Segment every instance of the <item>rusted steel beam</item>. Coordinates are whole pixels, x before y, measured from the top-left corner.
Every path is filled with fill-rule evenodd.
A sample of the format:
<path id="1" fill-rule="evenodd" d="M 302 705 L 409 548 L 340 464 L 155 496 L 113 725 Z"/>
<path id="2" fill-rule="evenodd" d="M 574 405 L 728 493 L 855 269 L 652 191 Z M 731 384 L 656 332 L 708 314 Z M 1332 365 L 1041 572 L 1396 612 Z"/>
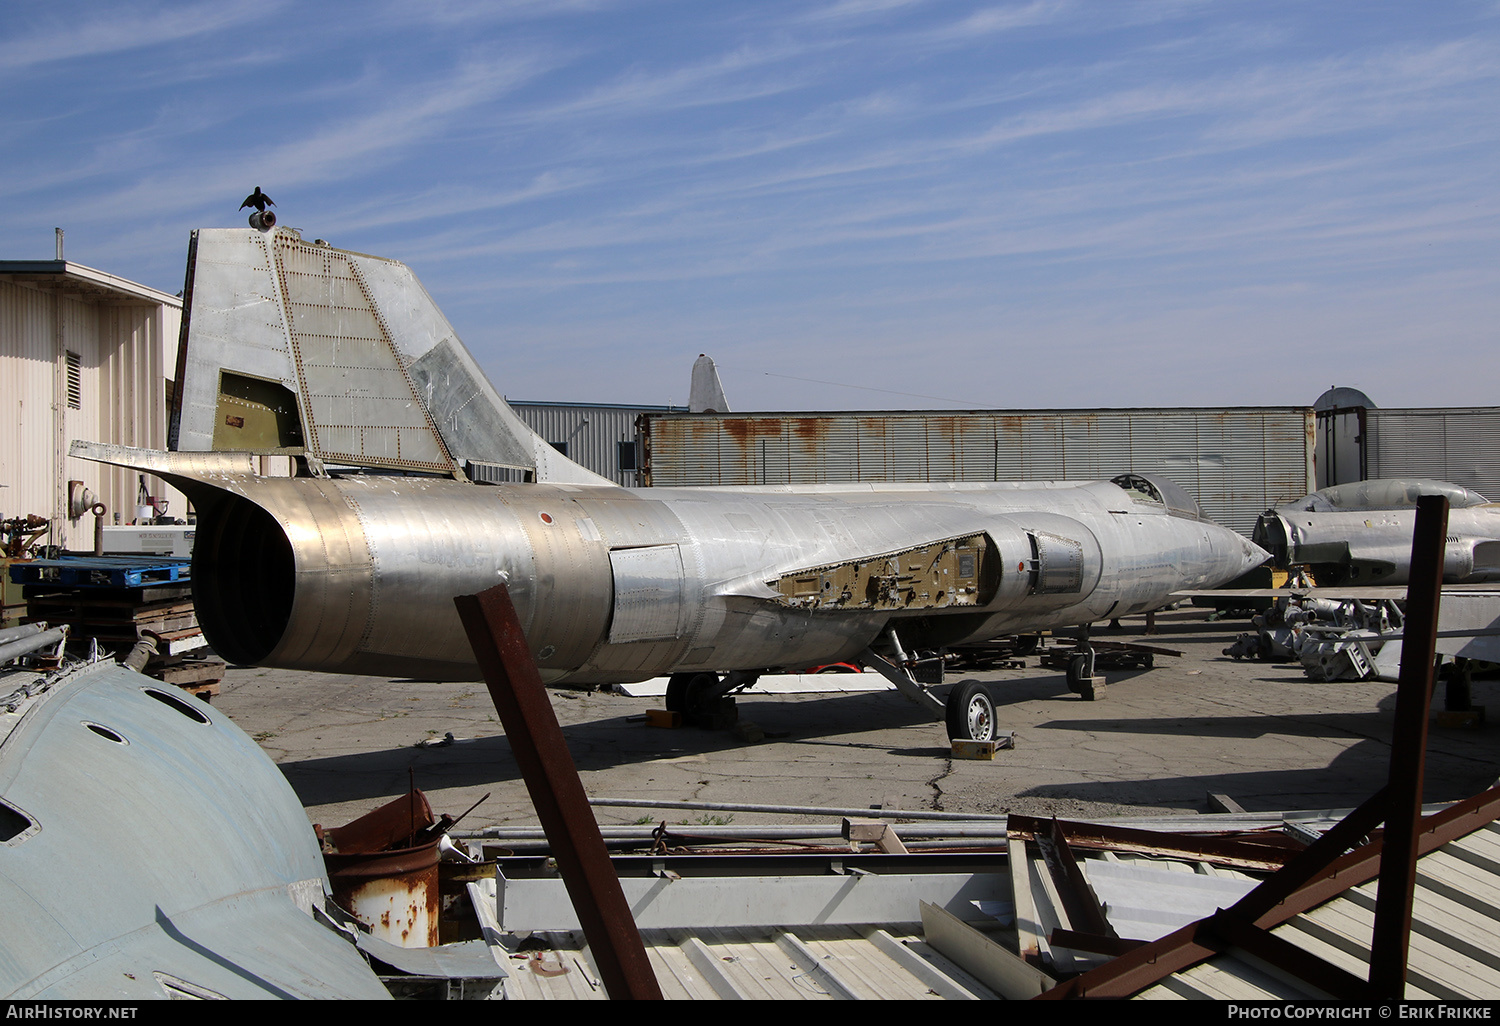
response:
<path id="1" fill-rule="evenodd" d="M 1386 806 L 1385 789 L 1381 789 L 1291 860 L 1280 870 L 1235 904 L 1232 911 L 1244 921 L 1259 922 L 1269 911 L 1284 907 L 1288 899 L 1311 881 L 1324 877 L 1329 867 L 1347 851 L 1363 844 L 1366 837 L 1383 819 Z"/>
<path id="2" fill-rule="evenodd" d="M 1202 920 L 1136 949 L 1038 996 L 1043 999 L 1089 997 L 1112 998 L 1126 997 L 1221 951 L 1228 943 Z M 1360 847 L 1329 862 L 1325 859 L 1304 884 L 1277 898 L 1279 877 L 1298 868 L 1295 864 L 1274 875 L 1229 911 L 1240 922 L 1248 921 L 1250 910 L 1262 909 L 1252 925 L 1265 931 L 1379 875 L 1383 844 L 1377 841 Z M 1496 787 L 1425 818 L 1420 825 L 1419 855 L 1427 854 L 1500 818 L 1500 787 Z M 1340 824 L 1347 824 L 1362 810 L 1383 800 L 1383 791 Z M 1306 852 L 1333 837 L 1332 831 Z"/>
<path id="3" fill-rule="evenodd" d="M 1037 996 L 1036 1000 L 1057 1000 L 1079 998 L 1124 998 L 1158 982 L 1172 973 L 1189 967 L 1218 953 L 1227 943 L 1207 930 L 1204 919 L 1189 924 L 1155 941 L 1140 946 Z"/>
<path id="4" fill-rule="evenodd" d="M 1421 496 L 1417 503 L 1389 774 L 1384 852 L 1376 900 L 1369 978 L 1379 1000 L 1398 1001 L 1404 998 L 1410 936 L 1429 717 L 1433 687 L 1437 629 L 1449 508 L 1446 496 Z"/>
<path id="5" fill-rule="evenodd" d="M 1303 845 L 1279 832 L 1257 837 L 1207 837 L 1067 821 L 1058 821 L 1070 846 L 1074 847 L 1193 859 L 1230 868 L 1269 871 L 1277 870 L 1303 849 Z M 1007 819 L 1007 829 L 1010 834 L 1029 839 L 1050 830 L 1048 821 L 1013 813 Z"/>
<path id="6" fill-rule="evenodd" d="M 1251 925 L 1231 915 L 1222 912 L 1206 920 L 1206 926 L 1221 939 L 1293 975 L 1335 999 L 1347 1001 L 1370 1001 L 1370 985 L 1363 979 L 1269 932 Z"/>
<path id="7" fill-rule="evenodd" d="M 476 595 L 455 597 L 455 604 L 566 886 L 605 987 L 611 998 L 662 999 L 661 991 L 550 702 L 504 584 Z"/>
<path id="8" fill-rule="evenodd" d="M 1040 996 L 1045 999 L 1083 997 L 1125 997 L 1222 951 L 1228 944 L 1202 919 L 1081 975 Z M 1291 898 L 1311 880 L 1324 881 L 1344 851 L 1360 842 L 1367 831 L 1380 822 L 1384 806 L 1383 791 L 1367 801 L 1227 911 L 1238 920 L 1266 929 L 1293 916 Z M 1362 879 L 1344 882 L 1335 894 L 1374 875 L 1374 871 Z"/>

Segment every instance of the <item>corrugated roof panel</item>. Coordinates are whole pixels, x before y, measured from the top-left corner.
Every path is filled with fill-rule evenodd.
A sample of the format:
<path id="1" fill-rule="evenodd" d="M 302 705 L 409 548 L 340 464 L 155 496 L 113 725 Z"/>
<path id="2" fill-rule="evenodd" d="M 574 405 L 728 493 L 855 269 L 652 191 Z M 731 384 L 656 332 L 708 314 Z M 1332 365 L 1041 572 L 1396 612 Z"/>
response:
<path id="1" fill-rule="evenodd" d="M 1407 995 L 1408 1000 L 1494 1000 L 1500 996 L 1500 829 L 1491 823 L 1419 859 L 1408 960 Z M 1368 881 L 1277 927 L 1273 934 L 1362 978 L 1367 979 L 1378 881 Z M 1143 999 L 1200 996 L 1237 1000 L 1319 998 L 1321 994 L 1233 948 L 1215 958 L 1178 973 L 1136 996 Z"/>
<path id="2" fill-rule="evenodd" d="M 801 927 L 794 930 L 741 929 L 647 930 L 641 934 L 664 997 L 671 999 L 710 999 L 723 996 L 724 990 L 749 1000 L 824 1000 L 849 997 L 866 1000 L 942 999 L 923 978 L 911 972 L 866 934 L 852 927 Z M 552 950 L 539 953 L 540 975 L 531 960 L 512 959 L 505 989 L 511 999 L 603 999 L 607 997 L 589 960 L 582 933 L 548 933 L 542 937 Z M 889 935 L 919 958 L 927 949 L 918 936 L 895 929 Z M 985 997 L 990 994 L 967 978 L 965 982 Z M 546 976 L 565 966 L 568 972 Z M 717 987 L 709 974 L 720 977 Z"/>

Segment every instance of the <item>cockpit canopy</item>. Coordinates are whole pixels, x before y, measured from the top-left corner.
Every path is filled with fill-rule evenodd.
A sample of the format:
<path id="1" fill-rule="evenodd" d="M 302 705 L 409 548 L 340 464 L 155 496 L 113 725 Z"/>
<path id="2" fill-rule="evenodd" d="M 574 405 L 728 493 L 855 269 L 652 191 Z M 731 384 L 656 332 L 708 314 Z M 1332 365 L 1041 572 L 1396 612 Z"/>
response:
<path id="1" fill-rule="evenodd" d="M 1112 478 L 1111 482 L 1140 498 L 1165 506 L 1171 515 L 1192 519 L 1203 519 L 1203 512 L 1195 498 L 1181 486 L 1158 476 L 1135 473 L 1125 473 Z"/>
<path id="2" fill-rule="evenodd" d="M 1279 508 L 1285 511 L 1330 512 L 1345 510 L 1391 510 L 1415 508 L 1418 498 L 1427 495 L 1446 495 L 1451 509 L 1466 508 L 1488 504 L 1489 500 L 1479 493 L 1452 483 L 1428 479 L 1377 479 L 1332 486 L 1310 494 L 1295 502 Z"/>

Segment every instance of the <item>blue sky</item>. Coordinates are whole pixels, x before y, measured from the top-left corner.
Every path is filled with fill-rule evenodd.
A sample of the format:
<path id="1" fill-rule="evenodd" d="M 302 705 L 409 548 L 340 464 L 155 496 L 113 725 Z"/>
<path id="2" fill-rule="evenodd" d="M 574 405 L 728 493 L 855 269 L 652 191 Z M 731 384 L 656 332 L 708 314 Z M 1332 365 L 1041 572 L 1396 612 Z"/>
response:
<path id="1" fill-rule="evenodd" d="M 54 225 L 67 229 L 67 258 L 176 293 L 192 227 L 244 225 L 238 204 L 258 184 L 276 201 L 280 222 L 347 248 L 401 259 L 414 268 L 499 389 L 512 398 L 635 403 L 683 402 L 696 354 L 714 355 L 735 409 L 1307 405 L 1331 384 L 1359 386 L 1382 407 L 1500 405 L 1500 2 L 1433 2 L 813 0 L 512 0 L 492 3 L 54 2 L 0 2 L 0 80 L 9 113 L 0 126 L 0 259 L 51 258 Z"/>

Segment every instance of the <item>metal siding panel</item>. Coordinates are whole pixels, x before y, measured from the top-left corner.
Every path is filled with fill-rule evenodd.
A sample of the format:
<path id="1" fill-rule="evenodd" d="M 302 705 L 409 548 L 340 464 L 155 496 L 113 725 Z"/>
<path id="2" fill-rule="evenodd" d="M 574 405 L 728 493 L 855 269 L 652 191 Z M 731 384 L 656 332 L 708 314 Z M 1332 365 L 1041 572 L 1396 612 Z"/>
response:
<path id="1" fill-rule="evenodd" d="M 1446 455 L 1447 475 L 1444 479 L 1474 490 L 1488 497 L 1500 498 L 1500 410 L 1476 410 L 1451 410 L 1446 417 L 1447 450 Z"/>
<path id="2" fill-rule="evenodd" d="M 821 415 L 818 419 L 818 428 L 825 443 L 818 457 L 820 472 L 818 483 L 837 482 L 858 480 L 859 456 L 862 444 L 861 427 L 857 419 Z"/>
<path id="3" fill-rule="evenodd" d="M 1420 410 L 1387 411 L 1370 410 L 1367 423 L 1370 439 L 1369 478 L 1429 477 L 1443 480 L 1446 473 L 1445 448 L 1446 418 L 1440 411 Z"/>
<path id="4" fill-rule="evenodd" d="M 50 517 L 54 474 L 51 455 L 55 449 L 52 406 L 55 373 L 54 350 L 55 327 L 53 298 L 37 290 L 0 281 L 0 307 L 4 312 L 0 325 L 0 391 L 6 398 L 6 408 L 16 412 L 18 430 L 0 433 L 0 478 L 7 487 L 0 494 L 0 513 L 7 517 L 32 513 Z"/>
<path id="5" fill-rule="evenodd" d="M 925 482 L 930 480 L 929 465 L 928 435 L 924 417 L 918 415 L 898 414 L 888 417 L 885 438 L 888 451 L 888 480 L 899 482 Z"/>
<path id="6" fill-rule="evenodd" d="M 87 519 L 75 527 L 65 519 L 66 480 L 80 478 L 121 519 L 133 519 L 137 477 L 127 470 L 67 459 L 66 446 L 76 438 L 155 448 L 165 448 L 164 330 L 180 325 L 180 311 L 146 303 L 95 303 L 0 281 L 0 393 L 17 416 L 17 429 L 0 441 L 0 477 L 7 487 L 0 495 L 0 515 L 35 513 L 52 516 L 57 524 L 56 543 L 85 543 L 92 524 Z M 64 438 L 55 436 L 52 399 L 57 379 L 59 314 L 63 348 L 80 354 L 81 410 L 63 409 Z M 171 516 L 186 513 L 186 499 L 154 477 L 147 477 L 150 493 L 167 497 Z"/>
<path id="7" fill-rule="evenodd" d="M 1500 419 L 1500 410 L 1487 407 L 1449 410 L 1369 410 L 1367 416 L 1367 452 L 1370 478 L 1421 477 L 1447 481 L 1472 489 L 1492 499 L 1500 498 Z"/>
<path id="8" fill-rule="evenodd" d="M 889 423 L 888 418 L 876 415 L 854 415 L 853 419 L 857 428 L 858 449 L 856 455 L 857 475 L 854 479 L 860 481 L 891 481 L 891 465 L 887 439 Z"/>
<path id="9" fill-rule="evenodd" d="M 1312 481 L 1312 413 L 1307 408 L 1223 408 L 1174 410 L 909 412 L 832 414 L 664 415 L 652 416 L 652 472 L 655 485 L 698 485 L 858 481 L 928 482 L 968 480 L 1106 479 L 1127 471 L 1157 474 L 1191 491 L 1211 518 L 1248 536 L 1258 514 L 1273 505 L 1305 495 Z"/>
<path id="10" fill-rule="evenodd" d="M 1029 416 L 1023 413 L 1019 418 L 1021 422 L 1021 435 L 1019 459 L 1020 473 L 1017 480 L 1067 479 L 1063 418 L 1055 412 Z"/>
<path id="11" fill-rule="evenodd" d="M 956 480 L 980 482 L 993 480 L 995 441 L 995 423 L 992 417 L 965 416 L 957 418 L 955 446 L 957 451 L 958 473 Z"/>
<path id="12" fill-rule="evenodd" d="M 758 447 L 758 452 L 751 452 L 752 460 L 758 460 L 761 484 L 789 484 L 793 482 L 793 463 L 786 418 L 766 418 L 761 423 L 764 429 L 758 432 L 753 444 Z"/>

